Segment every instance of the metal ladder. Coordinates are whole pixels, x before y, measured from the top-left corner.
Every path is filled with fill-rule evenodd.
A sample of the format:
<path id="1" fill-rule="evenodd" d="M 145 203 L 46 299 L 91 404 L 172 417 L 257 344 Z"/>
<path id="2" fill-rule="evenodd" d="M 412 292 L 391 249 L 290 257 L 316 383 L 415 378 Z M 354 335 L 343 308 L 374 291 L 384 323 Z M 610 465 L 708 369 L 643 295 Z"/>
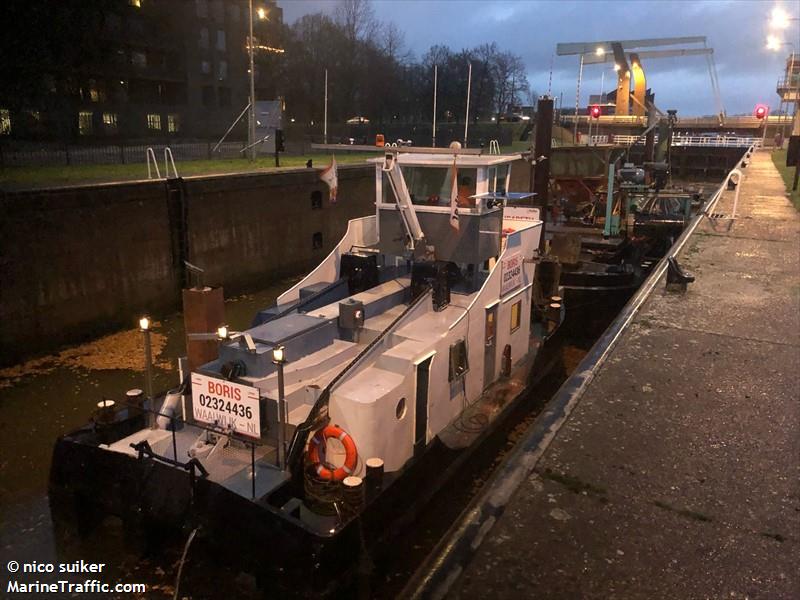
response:
<path id="1" fill-rule="evenodd" d="M 153 171 L 155 171 L 155 178 L 160 179 L 162 178 L 156 158 L 154 149 L 152 147 L 148 147 L 146 151 L 148 179 L 153 179 Z M 171 148 L 165 146 L 164 150 L 165 172 L 165 178 L 170 179 L 170 164 L 175 178 L 179 177 L 176 167 Z"/>

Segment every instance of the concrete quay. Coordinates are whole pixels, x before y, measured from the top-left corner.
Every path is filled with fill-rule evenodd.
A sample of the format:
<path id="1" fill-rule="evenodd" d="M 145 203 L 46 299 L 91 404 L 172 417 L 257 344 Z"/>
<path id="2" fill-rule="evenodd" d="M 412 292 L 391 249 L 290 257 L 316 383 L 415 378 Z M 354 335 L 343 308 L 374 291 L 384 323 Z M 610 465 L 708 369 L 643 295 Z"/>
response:
<path id="1" fill-rule="evenodd" d="M 767 152 L 756 152 L 744 171 L 736 221 L 703 219 L 678 256 L 682 266 L 697 277 L 685 293 L 666 292 L 663 280 L 644 303 L 543 453 L 525 465 L 527 475 L 508 501 L 487 520 L 472 545 L 471 559 L 452 570 L 433 595 L 457 599 L 486 598 L 681 598 L 800 598 L 800 233 L 800 216 L 788 201 L 782 181 Z M 725 192 L 713 212 L 730 215 L 734 193 Z M 508 496 L 507 483 L 495 481 L 482 495 Z"/>

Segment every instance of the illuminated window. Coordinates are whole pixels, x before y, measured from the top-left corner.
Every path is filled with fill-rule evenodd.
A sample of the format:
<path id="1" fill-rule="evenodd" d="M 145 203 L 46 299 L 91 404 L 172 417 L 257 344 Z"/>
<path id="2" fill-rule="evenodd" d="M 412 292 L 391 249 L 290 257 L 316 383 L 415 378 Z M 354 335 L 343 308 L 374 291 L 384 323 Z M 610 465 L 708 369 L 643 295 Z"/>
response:
<path id="1" fill-rule="evenodd" d="M 200 48 L 209 48 L 209 33 L 208 29 L 204 27 L 200 29 L 199 45 Z"/>
<path id="2" fill-rule="evenodd" d="M 511 310 L 511 331 L 512 333 L 519 329 L 521 324 L 521 300 L 512 305 Z"/>
<path id="3" fill-rule="evenodd" d="M 227 79 L 227 66 L 228 68 L 227 62 L 223 60 L 224 61 L 219 61 L 218 66 L 218 79 L 221 81 Z"/>
<path id="4" fill-rule="evenodd" d="M 217 30 L 216 39 L 216 46 L 217 50 L 221 51 L 225 51 L 226 47 L 226 39 L 224 30 Z"/>
<path id="5" fill-rule="evenodd" d="M 158 114 L 147 114 L 147 121 L 148 129 L 155 130 L 161 130 L 161 116 Z"/>
<path id="6" fill-rule="evenodd" d="M 117 128 L 117 113 L 103 112 L 103 123 L 104 127 L 107 132 L 116 132 Z"/>
<path id="7" fill-rule="evenodd" d="M 0 109 L 0 135 L 10 135 L 11 131 L 11 122 L 10 111 L 7 109 Z"/>
<path id="8" fill-rule="evenodd" d="M 93 113 L 90 111 L 79 111 L 78 119 L 79 135 L 91 135 L 93 132 Z"/>
<path id="9" fill-rule="evenodd" d="M 142 7 L 141 6 L 141 0 L 128 0 L 128 4 L 133 7 L 138 8 Z"/>
<path id="10" fill-rule="evenodd" d="M 175 133 L 179 132 L 180 126 L 180 122 L 179 115 L 175 114 L 169 114 L 167 119 L 168 127 L 168 133 Z"/>

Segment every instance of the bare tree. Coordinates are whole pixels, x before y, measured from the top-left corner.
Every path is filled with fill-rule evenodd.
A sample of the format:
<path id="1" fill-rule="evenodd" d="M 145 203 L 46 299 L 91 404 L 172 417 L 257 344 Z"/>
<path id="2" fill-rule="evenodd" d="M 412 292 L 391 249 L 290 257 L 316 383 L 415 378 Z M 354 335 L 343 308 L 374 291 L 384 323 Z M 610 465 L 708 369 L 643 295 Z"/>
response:
<path id="1" fill-rule="evenodd" d="M 335 19 L 338 25 L 344 30 L 345 34 L 351 43 L 372 37 L 375 31 L 377 26 L 372 5 L 370 0 L 340 0 L 335 11 Z"/>
<path id="2" fill-rule="evenodd" d="M 540 95 L 532 86 L 528 86 L 526 97 L 529 106 L 533 106 L 535 108 L 537 105 L 538 99 Z"/>
<path id="3" fill-rule="evenodd" d="M 401 64 L 404 64 L 410 61 L 410 56 L 409 52 L 405 51 L 405 35 L 394 22 L 389 22 L 380 24 L 380 35 L 379 46 L 385 55 L 391 59 Z"/>

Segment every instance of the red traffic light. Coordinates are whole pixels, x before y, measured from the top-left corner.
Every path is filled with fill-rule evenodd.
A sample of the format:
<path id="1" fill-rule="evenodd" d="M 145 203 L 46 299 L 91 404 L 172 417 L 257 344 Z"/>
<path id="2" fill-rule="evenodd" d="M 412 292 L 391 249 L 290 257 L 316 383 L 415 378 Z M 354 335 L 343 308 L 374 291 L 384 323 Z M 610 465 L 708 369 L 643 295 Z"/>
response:
<path id="1" fill-rule="evenodd" d="M 590 108 L 590 114 L 592 118 L 598 119 L 601 115 L 601 109 L 599 105 L 592 105 Z"/>
<path id="2" fill-rule="evenodd" d="M 755 109 L 754 114 L 757 119 L 764 119 L 766 116 L 768 111 L 768 107 L 762 104 L 758 104 Z"/>

